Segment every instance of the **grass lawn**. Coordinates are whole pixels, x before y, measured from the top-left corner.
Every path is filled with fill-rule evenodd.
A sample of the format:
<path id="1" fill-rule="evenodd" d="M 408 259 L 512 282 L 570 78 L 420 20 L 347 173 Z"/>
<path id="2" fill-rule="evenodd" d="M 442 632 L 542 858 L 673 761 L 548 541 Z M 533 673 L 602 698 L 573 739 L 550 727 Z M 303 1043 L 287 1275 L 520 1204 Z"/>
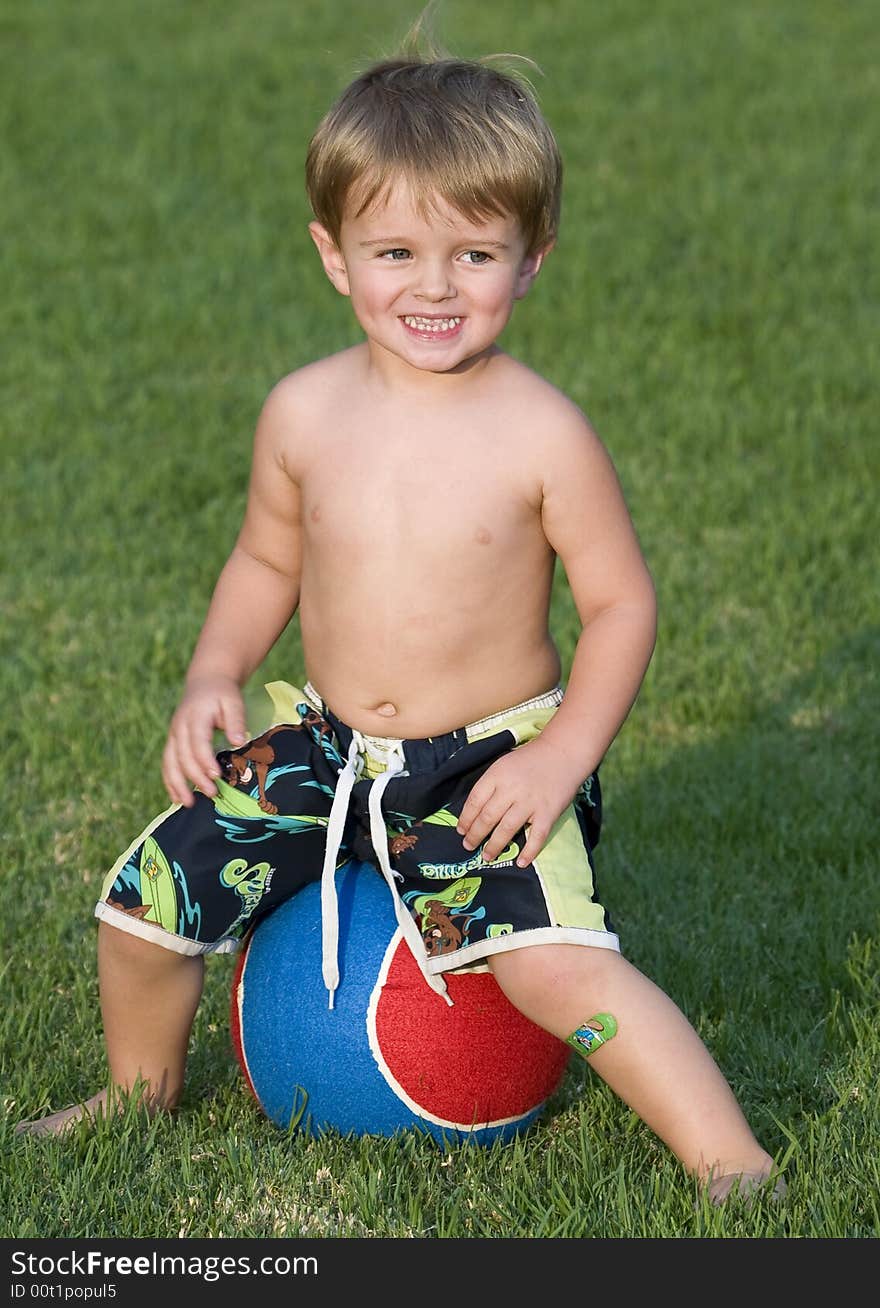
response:
<path id="1" fill-rule="evenodd" d="M 759 1138 L 788 1170 L 788 1201 L 709 1211 L 675 1160 L 587 1067 L 573 1064 L 540 1123 L 511 1145 L 441 1151 L 426 1138 L 313 1140 L 274 1128 L 249 1099 L 231 1049 L 227 1007 L 234 959 L 214 958 L 192 1037 L 188 1091 L 177 1120 L 104 1126 L 51 1143 L 13 1137 L 14 1122 L 93 1091 L 104 1077 L 92 910 L 105 869 L 166 800 L 159 772 L 160 749 L 208 599 L 242 514 L 254 421 L 266 392 L 282 374 L 359 338 L 347 303 L 330 290 L 309 239 L 301 169 L 308 136 L 329 101 L 363 63 L 391 49 L 418 9 L 399 0 L 343 8 L 314 0 L 135 4 L 132 0 L 48 0 L 6 8 L 0 20 L 0 117 L 3 534 L 0 603 L 6 758 L 0 868 L 2 1237 L 876 1237 L 880 1235 L 878 759 L 880 664 L 877 215 L 880 129 L 876 6 L 867 0 L 614 1 L 443 5 L 439 31 L 460 55 L 512 50 L 537 60 L 536 86 L 567 163 L 559 246 L 507 329 L 504 345 L 581 404 L 612 452 L 659 592 L 661 633 L 641 698 L 602 767 L 607 815 L 597 865 L 625 953 L 684 1008 L 731 1082 Z M 252 682 L 303 677 L 295 622 Z M 551 616 L 565 662 L 578 630 L 561 573 Z"/>

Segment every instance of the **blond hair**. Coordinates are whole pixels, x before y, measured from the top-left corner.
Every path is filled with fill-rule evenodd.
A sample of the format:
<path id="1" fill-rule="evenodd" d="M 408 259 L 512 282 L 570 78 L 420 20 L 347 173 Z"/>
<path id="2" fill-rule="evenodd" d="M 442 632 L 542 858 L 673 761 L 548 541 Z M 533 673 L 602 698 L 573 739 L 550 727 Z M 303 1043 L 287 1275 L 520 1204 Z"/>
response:
<path id="1" fill-rule="evenodd" d="M 375 63 L 351 82 L 320 122 L 309 144 L 306 162 L 306 187 L 313 213 L 338 245 L 347 204 L 359 215 L 382 198 L 393 183 L 403 179 L 425 214 L 437 196 L 473 221 L 510 213 L 518 219 L 530 254 L 550 246 L 557 235 L 560 210 L 562 164 L 556 140 L 539 107 L 533 90 L 524 75 L 491 67 L 487 59 L 465 60 L 431 52 L 426 55 L 407 49 L 401 56 Z"/>

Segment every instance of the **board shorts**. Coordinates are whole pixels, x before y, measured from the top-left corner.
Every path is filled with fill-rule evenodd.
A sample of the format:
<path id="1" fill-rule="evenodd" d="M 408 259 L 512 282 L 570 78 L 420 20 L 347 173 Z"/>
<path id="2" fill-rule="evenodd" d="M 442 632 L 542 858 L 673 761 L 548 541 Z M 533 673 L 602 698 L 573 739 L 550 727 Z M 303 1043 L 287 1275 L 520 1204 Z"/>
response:
<path id="1" fill-rule="evenodd" d="M 597 773 L 588 777 L 554 825 L 541 853 L 525 869 L 515 865 L 528 833 L 522 828 L 496 858 L 483 862 L 482 849 L 466 850 L 455 827 L 470 790 L 494 762 L 539 734 L 563 699 L 561 687 L 450 733 L 414 740 L 365 736 L 338 720 L 309 682 L 302 691 L 284 681 L 267 684 L 275 724 L 240 748 L 217 753 L 221 773 L 214 798 L 195 790 L 193 807 L 175 805 L 158 815 L 109 870 L 94 914 L 104 922 L 175 951 L 191 955 L 235 951 L 260 920 L 310 882 L 321 883 L 322 974 L 332 1005 L 339 978 L 336 873 L 353 861 L 382 876 L 394 901 L 397 922 L 428 984 L 450 1003 L 442 973 L 458 968 L 484 970 L 491 955 L 530 945 L 567 943 L 619 950 L 619 939 L 597 894 L 593 855 L 601 830 L 601 795 Z"/>

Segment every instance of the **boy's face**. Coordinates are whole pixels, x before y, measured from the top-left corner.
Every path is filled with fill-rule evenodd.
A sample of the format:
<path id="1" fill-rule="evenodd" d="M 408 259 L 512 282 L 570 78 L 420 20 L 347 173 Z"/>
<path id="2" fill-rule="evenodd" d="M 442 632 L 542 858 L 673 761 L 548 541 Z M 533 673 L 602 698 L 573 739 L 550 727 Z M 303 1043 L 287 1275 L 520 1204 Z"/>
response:
<path id="1" fill-rule="evenodd" d="M 414 205 L 407 184 L 398 181 L 378 203 L 359 216 L 348 212 L 343 220 L 338 247 L 320 223 L 309 224 L 326 271 L 338 291 L 351 297 L 353 310 L 372 346 L 415 369 L 437 373 L 452 371 L 474 360 L 492 346 L 510 318 L 514 302 L 526 294 L 540 267 L 545 252 L 527 256 L 518 218 L 507 215 L 474 222 L 435 196 L 426 216 Z"/>

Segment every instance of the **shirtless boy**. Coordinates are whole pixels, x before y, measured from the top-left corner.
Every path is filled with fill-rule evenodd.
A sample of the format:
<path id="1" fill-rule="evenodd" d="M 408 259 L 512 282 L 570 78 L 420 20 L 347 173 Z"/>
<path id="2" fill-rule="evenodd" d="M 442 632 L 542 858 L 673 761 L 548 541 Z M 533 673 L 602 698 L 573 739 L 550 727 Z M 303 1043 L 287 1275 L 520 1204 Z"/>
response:
<path id="1" fill-rule="evenodd" d="M 314 219 L 309 228 L 328 279 L 350 303 L 366 339 L 280 379 L 258 417 L 244 523 L 217 583 L 164 748 L 163 779 L 173 802 L 110 870 L 98 906 L 100 988 L 111 1088 L 142 1093 L 150 1109 L 174 1109 L 183 1088 L 188 1038 L 201 993 L 204 954 L 237 948 L 246 929 L 308 881 L 322 881 L 324 968 L 329 1004 L 338 983 L 334 871 L 355 854 L 369 858 L 388 883 L 401 926 L 439 1003 L 447 1002 L 444 971 L 486 964 L 516 1008 L 577 1050 L 721 1203 L 730 1191 L 756 1189 L 774 1170 L 719 1069 L 677 1005 L 627 961 L 595 887 L 592 854 L 600 826 L 597 769 L 637 696 L 655 641 L 655 593 L 610 457 L 578 406 L 495 344 L 518 300 L 526 296 L 555 242 L 562 172 L 556 144 L 527 83 L 480 62 L 408 57 L 377 65 L 354 80 L 326 115 L 310 143 L 306 172 Z M 249 745 L 241 690 L 298 611 L 308 683 L 302 690 L 273 682 L 277 729 Z M 547 626 L 555 559 L 563 564 L 582 627 L 563 698 L 560 660 Z M 83 1103 L 21 1126 L 37 1134 L 57 1132 L 107 1104 L 105 1089 Z M 458 917 L 419 912 L 430 892 L 444 891 L 468 875 L 467 911 Z M 241 854 L 264 871 L 246 887 L 223 872 Z M 233 749 L 214 754 L 213 731 L 223 731 Z"/>

